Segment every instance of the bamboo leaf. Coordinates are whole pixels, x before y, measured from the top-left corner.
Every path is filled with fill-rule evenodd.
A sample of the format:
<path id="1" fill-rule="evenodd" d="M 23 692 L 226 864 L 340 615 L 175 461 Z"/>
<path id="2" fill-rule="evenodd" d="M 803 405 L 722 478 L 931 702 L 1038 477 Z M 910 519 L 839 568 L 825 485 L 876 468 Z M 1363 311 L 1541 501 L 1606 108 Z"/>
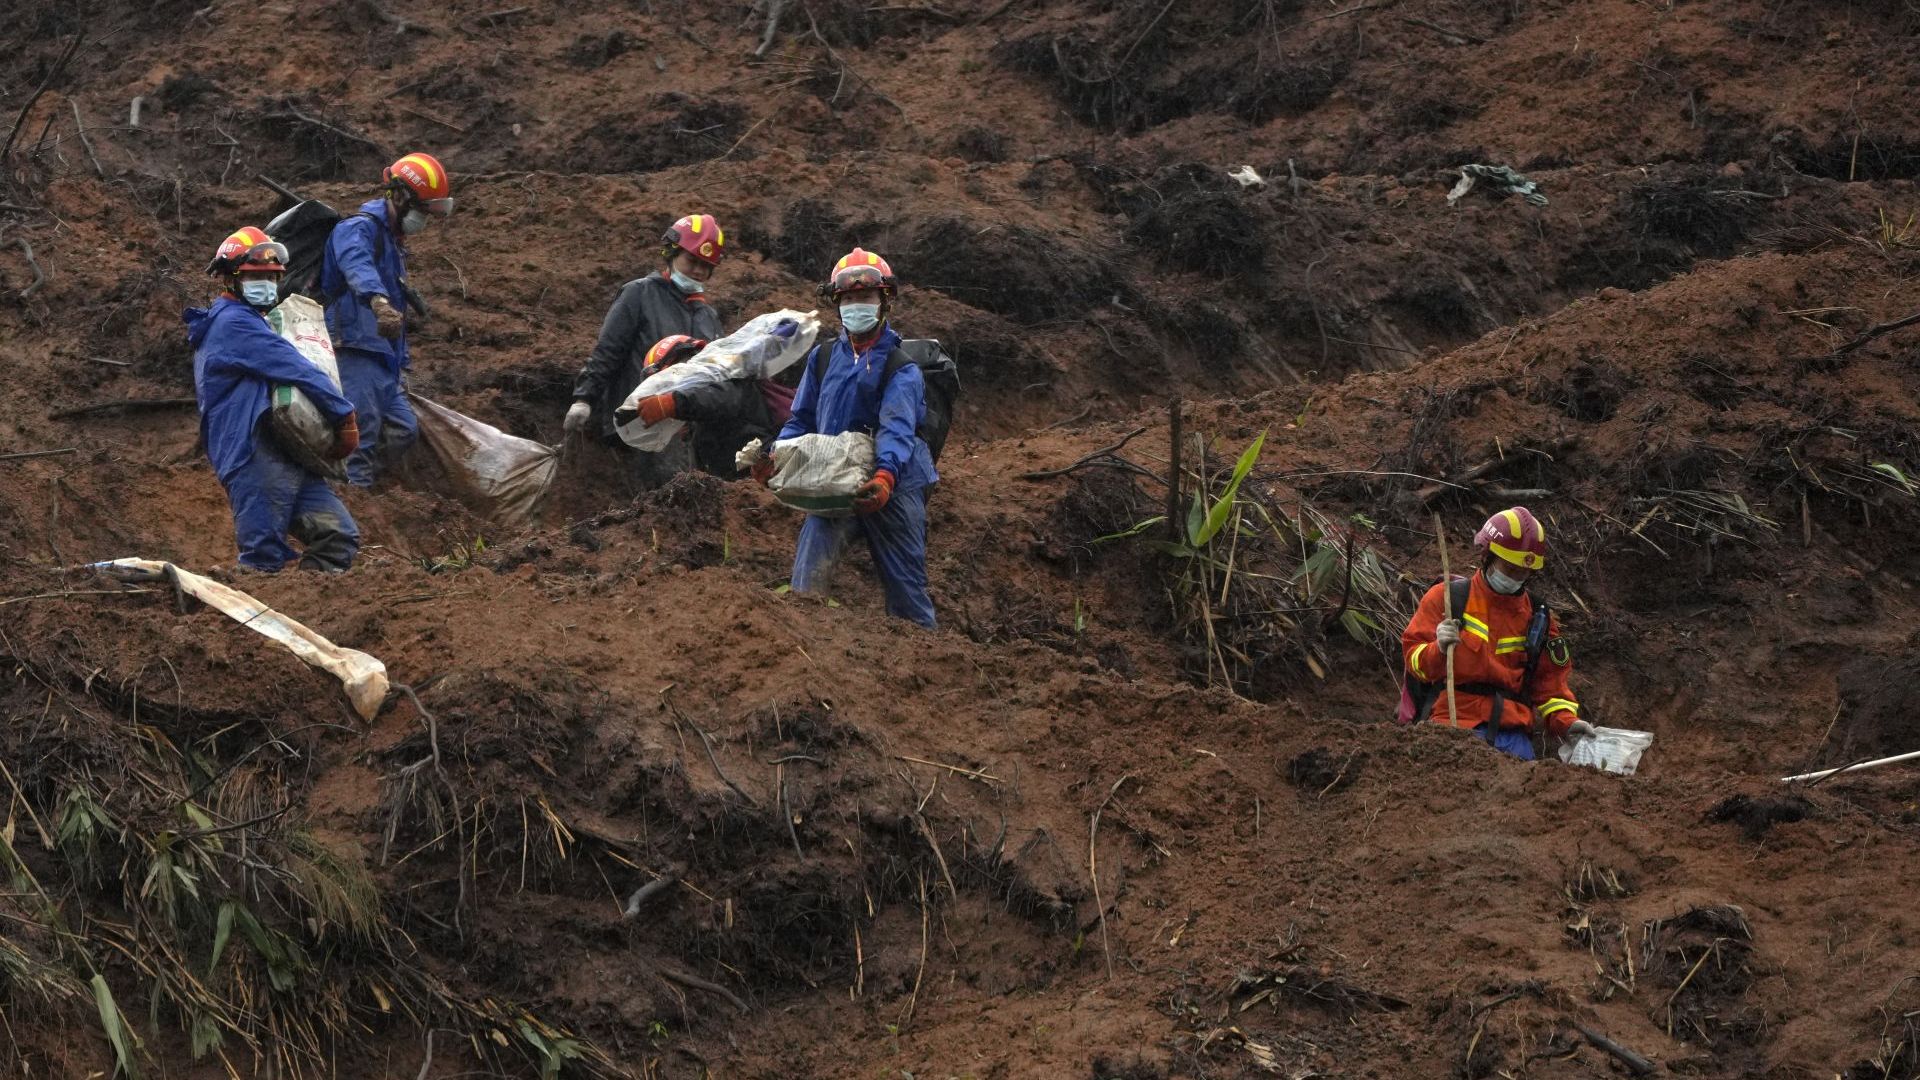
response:
<path id="1" fill-rule="evenodd" d="M 1142 533 L 1166 520 L 1165 515 L 1156 515 L 1135 524 L 1124 530 L 1094 538 L 1091 543 L 1098 544 L 1116 541 L 1133 537 Z"/>
<path id="2" fill-rule="evenodd" d="M 219 909 L 216 921 L 216 928 L 207 977 L 211 980 L 223 955 L 231 935 L 235 912 L 237 905 L 235 901 L 229 900 L 222 903 Z"/>
<path id="3" fill-rule="evenodd" d="M 1230 519 L 1237 505 L 1237 491 L 1260 455 L 1267 433 L 1263 431 L 1242 453 L 1220 498 L 1209 510 L 1197 537 L 1189 535 L 1194 547 L 1203 547 L 1217 535 Z"/>
<path id="4" fill-rule="evenodd" d="M 129 1077 L 137 1080 L 139 1073 L 133 1050 L 133 1037 L 126 1027 L 124 1018 L 114 999 L 110 988 L 101 974 L 95 974 L 90 981 L 103 1028 L 115 1053 L 116 1072 L 123 1072 Z"/>

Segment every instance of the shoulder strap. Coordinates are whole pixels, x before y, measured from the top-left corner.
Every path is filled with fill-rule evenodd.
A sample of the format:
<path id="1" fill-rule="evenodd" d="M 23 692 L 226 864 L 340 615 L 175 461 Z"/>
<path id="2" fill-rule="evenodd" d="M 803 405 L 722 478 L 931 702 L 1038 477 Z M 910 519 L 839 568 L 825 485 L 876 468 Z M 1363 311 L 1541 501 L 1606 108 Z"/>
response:
<path id="1" fill-rule="evenodd" d="M 1449 583 L 1450 601 L 1453 617 L 1461 618 L 1470 599 L 1471 589 L 1471 576 L 1466 576 L 1455 580 Z"/>
<path id="2" fill-rule="evenodd" d="M 364 210 L 359 210 L 347 216 L 365 218 L 375 225 L 374 233 L 376 249 L 376 259 L 380 259 L 386 240 L 386 232 L 385 223 L 374 215 Z"/>

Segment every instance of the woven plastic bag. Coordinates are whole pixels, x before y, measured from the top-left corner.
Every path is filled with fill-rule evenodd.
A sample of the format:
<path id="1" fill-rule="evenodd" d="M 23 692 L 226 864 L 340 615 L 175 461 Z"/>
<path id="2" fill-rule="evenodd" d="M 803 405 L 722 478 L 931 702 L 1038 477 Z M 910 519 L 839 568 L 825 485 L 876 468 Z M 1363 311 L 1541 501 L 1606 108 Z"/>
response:
<path id="1" fill-rule="evenodd" d="M 271 388 L 269 422 L 277 446 L 296 462 L 313 473 L 335 479 L 344 479 L 343 465 L 329 456 L 335 437 L 333 428 L 304 392 L 291 385 L 277 384 Z M 304 296 L 291 295 L 267 313 L 269 324 L 323 374 L 337 391 L 341 387 L 336 359 L 320 304 Z"/>
<path id="2" fill-rule="evenodd" d="M 875 443 L 871 436 L 854 431 L 838 435 L 808 434 L 774 444 L 772 452 L 776 470 L 767 487 L 783 504 L 812 515 L 824 517 L 844 517 L 852 514 L 853 495 L 872 476 L 875 466 Z"/>
<path id="3" fill-rule="evenodd" d="M 1562 741 L 1557 755 L 1568 764 L 1590 767 L 1621 775 L 1633 775 L 1644 751 L 1650 746 L 1654 736 L 1651 732 L 1595 726 L 1593 736 Z"/>
<path id="4" fill-rule="evenodd" d="M 458 497 L 498 521 L 519 524 L 532 518 L 551 486 L 559 465 L 559 453 L 555 447 L 511 435 L 412 392 L 408 394 L 418 417 L 420 438 L 457 490 Z"/>
<path id="5" fill-rule="evenodd" d="M 821 327 L 816 313 L 785 309 L 756 317 L 732 333 L 708 344 L 693 358 L 660 371 L 642 381 L 615 412 L 615 431 L 626 444 L 641 451 L 663 450 L 685 425 L 675 418 L 644 426 L 637 418 L 638 401 L 645 397 L 736 379 L 769 379 L 808 354 Z"/>

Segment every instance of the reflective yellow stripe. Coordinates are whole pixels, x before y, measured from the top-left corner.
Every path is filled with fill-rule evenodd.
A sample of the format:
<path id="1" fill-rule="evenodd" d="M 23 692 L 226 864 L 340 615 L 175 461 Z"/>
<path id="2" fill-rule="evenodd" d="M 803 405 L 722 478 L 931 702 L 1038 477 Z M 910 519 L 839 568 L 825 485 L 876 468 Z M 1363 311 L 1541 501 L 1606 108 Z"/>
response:
<path id="1" fill-rule="evenodd" d="M 1429 648 L 1432 643 L 1422 643 L 1415 648 L 1409 657 L 1409 669 L 1417 675 L 1425 675 L 1419 663 L 1423 653 Z"/>
<path id="2" fill-rule="evenodd" d="M 1577 703 L 1568 699 L 1556 698 L 1551 698 L 1540 705 L 1539 710 L 1543 717 L 1561 711 L 1571 711 L 1577 718 L 1579 709 Z"/>
<path id="3" fill-rule="evenodd" d="M 1461 617 L 1466 629 L 1478 635 L 1481 639 L 1491 641 L 1489 629 L 1486 623 L 1470 615 L 1462 613 Z"/>
<path id="4" fill-rule="evenodd" d="M 1523 653 L 1525 650 L 1524 642 L 1519 644 L 1507 645 L 1497 645 L 1494 651 L 1496 655 L 1503 655 L 1515 653 Z"/>

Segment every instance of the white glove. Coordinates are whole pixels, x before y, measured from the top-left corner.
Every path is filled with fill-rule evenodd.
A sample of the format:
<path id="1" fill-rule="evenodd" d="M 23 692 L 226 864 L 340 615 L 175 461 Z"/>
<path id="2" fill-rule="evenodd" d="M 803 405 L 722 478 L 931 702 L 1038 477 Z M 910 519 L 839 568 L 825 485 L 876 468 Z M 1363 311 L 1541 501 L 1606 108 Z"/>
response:
<path id="1" fill-rule="evenodd" d="M 567 411 L 563 424 L 565 433 L 570 436 L 576 436 L 584 432 L 592 411 L 589 403 L 585 401 L 576 401 Z"/>
<path id="2" fill-rule="evenodd" d="M 1460 642 L 1461 622 L 1457 619 L 1439 621 L 1436 627 L 1436 642 L 1443 648 L 1452 648 Z"/>
<path id="3" fill-rule="evenodd" d="M 1575 719 L 1567 729 L 1566 738 L 1572 740 L 1591 737 L 1595 735 L 1595 730 L 1592 724 L 1584 720 Z"/>

